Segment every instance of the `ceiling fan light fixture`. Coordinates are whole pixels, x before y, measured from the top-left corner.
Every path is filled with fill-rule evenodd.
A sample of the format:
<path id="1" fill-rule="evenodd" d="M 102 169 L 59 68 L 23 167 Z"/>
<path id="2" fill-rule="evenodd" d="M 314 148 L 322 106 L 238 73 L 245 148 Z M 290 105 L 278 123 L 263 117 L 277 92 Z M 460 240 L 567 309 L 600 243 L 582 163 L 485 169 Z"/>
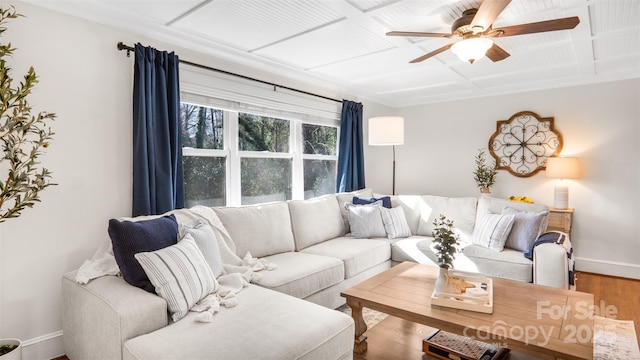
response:
<path id="1" fill-rule="evenodd" d="M 471 63 L 481 58 L 486 54 L 487 50 L 493 46 L 493 41 L 487 38 L 479 37 L 467 39 L 457 42 L 451 47 L 451 51 L 458 56 L 459 59 L 463 61 L 467 61 Z"/>

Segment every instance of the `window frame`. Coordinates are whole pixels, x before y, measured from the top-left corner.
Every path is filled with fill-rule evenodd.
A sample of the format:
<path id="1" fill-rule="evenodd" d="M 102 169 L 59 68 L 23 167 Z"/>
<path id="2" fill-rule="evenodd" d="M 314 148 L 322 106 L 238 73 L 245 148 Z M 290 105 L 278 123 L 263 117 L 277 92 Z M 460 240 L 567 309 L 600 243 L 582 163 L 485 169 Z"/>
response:
<path id="1" fill-rule="evenodd" d="M 225 157 L 225 206 L 241 206 L 241 162 L 243 158 L 284 159 L 291 159 L 292 163 L 291 180 L 291 194 L 292 200 L 304 200 L 304 160 L 318 160 L 335 161 L 337 168 L 338 154 L 338 142 L 340 129 L 338 125 L 334 125 L 324 122 L 306 121 L 286 116 L 281 116 L 269 114 L 264 114 L 254 111 L 246 110 L 226 109 L 202 102 L 191 100 L 182 100 L 181 103 L 223 110 L 223 149 L 202 149 L 187 147 L 183 147 L 183 156 L 218 157 Z M 239 151 L 239 113 L 248 113 L 254 115 L 265 116 L 289 121 L 289 152 L 251 151 Z M 308 154 L 303 153 L 302 124 L 309 124 L 336 128 L 336 155 Z"/>

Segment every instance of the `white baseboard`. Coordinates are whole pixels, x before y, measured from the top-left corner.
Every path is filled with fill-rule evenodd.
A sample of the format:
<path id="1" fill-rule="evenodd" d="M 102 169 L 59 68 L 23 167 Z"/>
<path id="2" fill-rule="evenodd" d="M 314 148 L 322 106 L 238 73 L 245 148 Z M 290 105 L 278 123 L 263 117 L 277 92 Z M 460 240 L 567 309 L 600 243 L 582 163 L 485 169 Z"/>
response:
<path id="1" fill-rule="evenodd" d="M 619 262 L 588 258 L 576 257 L 576 270 L 600 274 L 616 276 L 636 279 L 640 279 L 640 264 L 635 264 Z"/>
<path id="2" fill-rule="evenodd" d="M 58 357 L 64 354 L 63 337 L 62 339 L 63 332 L 61 330 L 47 334 L 28 340 L 23 340 L 22 345 L 23 346 L 22 355 L 23 360 L 44 360 Z"/>

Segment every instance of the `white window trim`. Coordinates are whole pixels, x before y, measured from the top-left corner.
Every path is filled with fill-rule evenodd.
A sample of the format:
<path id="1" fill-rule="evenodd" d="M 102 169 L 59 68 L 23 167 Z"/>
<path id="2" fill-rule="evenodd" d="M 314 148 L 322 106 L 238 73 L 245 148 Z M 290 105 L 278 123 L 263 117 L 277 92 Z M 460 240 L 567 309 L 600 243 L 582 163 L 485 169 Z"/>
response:
<path id="1" fill-rule="evenodd" d="M 265 151 L 242 151 L 238 150 L 239 136 L 239 111 L 223 110 L 223 149 L 201 149 L 187 147 L 183 148 L 183 156 L 213 157 L 225 157 L 226 170 L 225 182 L 226 206 L 241 206 L 241 158 L 292 159 L 292 199 L 297 200 L 304 199 L 304 160 L 321 160 L 338 161 L 338 155 L 302 154 L 302 124 L 309 124 L 305 120 L 285 119 L 290 123 L 289 152 L 285 153 Z M 213 107 L 211 105 L 193 101 L 184 101 L 183 102 L 199 106 Z M 339 139 L 339 127 L 336 137 Z M 325 126 L 332 126 L 325 124 L 315 124 Z"/>

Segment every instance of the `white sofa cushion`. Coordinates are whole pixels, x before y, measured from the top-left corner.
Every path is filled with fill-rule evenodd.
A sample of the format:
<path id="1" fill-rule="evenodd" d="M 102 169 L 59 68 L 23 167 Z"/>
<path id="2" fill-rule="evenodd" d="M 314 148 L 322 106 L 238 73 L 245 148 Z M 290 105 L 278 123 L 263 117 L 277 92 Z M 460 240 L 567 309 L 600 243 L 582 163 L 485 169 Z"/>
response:
<path id="1" fill-rule="evenodd" d="M 213 209 L 228 232 L 236 247 L 236 254 L 242 259 L 248 251 L 257 258 L 296 250 L 291 225 L 291 221 L 288 204 L 284 202 L 274 203 L 241 207 L 218 207 Z"/>
<path id="2" fill-rule="evenodd" d="M 434 219 L 442 214 L 446 216 L 448 220 L 453 220 L 454 230 L 460 236 L 462 241 L 470 241 L 476 219 L 476 213 L 477 199 L 472 197 L 451 198 L 438 196 L 427 195 L 421 197 L 420 208 L 420 218 L 417 235 L 431 236 L 435 228 L 433 224 Z"/>
<path id="3" fill-rule="evenodd" d="M 295 200 L 289 201 L 289 205 L 292 227 L 297 251 L 326 240 L 342 236 L 345 234 L 344 225 L 339 205 L 336 196 L 332 194 L 319 197 L 307 200 Z"/>
<path id="4" fill-rule="evenodd" d="M 470 245 L 463 248 L 462 253 L 456 254 L 456 259 L 454 263 L 454 268 L 462 270 L 478 272 L 487 275 L 525 282 L 533 282 L 533 262 L 523 256 L 522 252 L 506 248 L 500 252 L 496 252 L 478 245 Z"/>
<path id="5" fill-rule="evenodd" d="M 512 201 L 485 196 L 482 196 L 478 199 L 476 220 L 485 214 L 490 213 L 497 214 L 501 214 L 506 206 L 521 211 L 535 212 L 548 211 L 548 206 L 539 204 L 533 204 L 529 203 Z M 546 228 L 546 223 L 544 225 Z"/>
<path id="6" fill-rule="evenodd" d="M 338 258 L 344 262 L 345 274 L 345 278 L 350 278 L 370 268 L 389 260 L 390 256 L 390 247 L 388 241 L 379 239 L 355 239 L 342 237 L 323 242 L 307 248 L 301 252 L 306 253 Z"/>
<path id="7" fill-rule="evenodd" d="M 340 282 L 345 279 L 344 266 L 342 261 L 336 258 L 300 252 L 287 252 L 265 257 L 268 262 L 274 263 L 278 266 L 276 270 L 260 272 L 261 278 L 254 282 L 258 285 L 299 298 L 303 298 Z"/>
<path id="8" fill-rule="evenodd" d="M 348 316 L 340 312 L 253 285 L 249 286 L 237 294 L 239 300 L 238 305 L 232 308 L 221 308 L 210 323 L 200 323 L 193 320 L 197 313 L 190 313 L 182 320 L 151 333 L 139 336 L 124 343 L 123 358 L 129 360 L 207 359 L 211 360 L 246 359 L 338 359 L 351 358 L 353 349 L 354 327 L 353 320 Z"/>

